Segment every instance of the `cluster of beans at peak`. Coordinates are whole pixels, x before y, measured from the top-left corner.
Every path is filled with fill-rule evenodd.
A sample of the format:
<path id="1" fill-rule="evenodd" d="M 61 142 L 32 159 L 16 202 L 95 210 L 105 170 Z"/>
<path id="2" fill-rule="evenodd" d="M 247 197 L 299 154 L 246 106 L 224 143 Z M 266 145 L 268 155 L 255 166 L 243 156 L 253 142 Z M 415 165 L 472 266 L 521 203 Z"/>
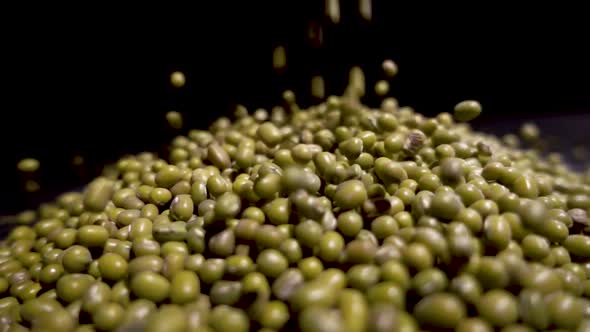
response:
<path id="1" fill-rule="evenodd" d="M 173 140 L 167 161 L 149 153 L 126 157 L 88 185 L 84 193 L 66 193 L 52 203 L 19 215 L 21 223 L 0 245 L 0 331 L 157 331 L 161 332 L 284 331 L 328 332 L 445 331 L 589 331 L 590 325 L 590 174 L 571 173 L 556 156 L 545 160 L 535 151 L 510 148 L 494 137 L 478 133 L 462 122 L 479 115 L 480 105 L 470 100 L 457 105 L 454 117 L 447 112 L 429 119 L 387 97 L 379 109 L 370 109 L 351 96 L 329 97 L 325 103 L 300 111 L 292 93 L 285 93 L 286 106 L 249 113 L 240 107 L 233 121 L 221 117 L 207 130 L 194 130 Z"/>

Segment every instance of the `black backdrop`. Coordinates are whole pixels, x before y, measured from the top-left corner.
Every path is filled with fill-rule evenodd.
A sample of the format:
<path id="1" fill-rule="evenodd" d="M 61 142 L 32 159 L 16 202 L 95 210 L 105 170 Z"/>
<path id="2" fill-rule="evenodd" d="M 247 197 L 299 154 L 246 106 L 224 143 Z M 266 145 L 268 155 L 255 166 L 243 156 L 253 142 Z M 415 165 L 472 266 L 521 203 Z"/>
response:
<path id="1" fill-rule="evenodd" d="M 323 16 L 321 1 L 278 1 L 273 5 L 256 2 L 185 9 L 153 16 L 129 15 L 108 15 L 92 12 L 56 16 L 24 12 L 18 15 L 18 24 L 3 30 L 2 101 L 0 215 L 31 207 L 59 192 L 79 186 L 97 173 L 105 162 L 116 159 L 125 153 L 157 149 L 173 136 L 164 125 L 164 114 L 172 108 L 183 112 L 190 127 L 204 128 L 216 117 L 229 114 L 235 102 L 245 104 L 250 109 L 273 106 L 285 88 L 294 89 L 301 103 L 310 104 L 309 83 L 312 75 L 321 74 L 325 77 L 328 94 L 341 92 L 350 65 L 363 64 L 369 82 L 379 77 L 381 60 L 393 58 L 401 68 L 399 74 L 392 82 L 392 94 L 404 105 L 409 105 L 428 115 L 450 110 L 456 102 L 468 98 L 481 100 L 485 114 L 473 124 L 480 129 L 504 131 L 515 127 L 524 119 L 561 118 L 561 122 L 544 120 L 558 136 L 588 142 L 590 96 L 587 78 L 590 73 L 589 54 L 583 42 L 588 39 L 588 25 L 574 18 L 572 11 L 560 16 L 553 10 L 549 16 L 504 10 L 494 11 L 482 10 L 444 15 L 433 7 L 430 16 L 423 11 L 411 16 L 384 1 L 374 1 L 373 22 L 365 23 L 357 12 L 356 1 L 342 2 L 342 19 L 339 25 L 329 24 Z M 37 176 L 42 189 L 36 194 L 25 194 L 15 165 L 19 159 L 29 155 L 42 161 Z M 305 41 L 307 22 L 312 19 L 324 23 L 323 48 L 314 47 Z M 287 71 L 280 75 L 272 71 L 272 49 L 280 43 L 287 48 Z M 187 76 L 187 85 L 182 89 L 172 89 L 167 76 L 174 70 L 183 70 Z M 73 167 L 70 161 L 78 153 L 87 161 L 83 170 Z M 370 95 L 366 102 L 376 102 Z"/>

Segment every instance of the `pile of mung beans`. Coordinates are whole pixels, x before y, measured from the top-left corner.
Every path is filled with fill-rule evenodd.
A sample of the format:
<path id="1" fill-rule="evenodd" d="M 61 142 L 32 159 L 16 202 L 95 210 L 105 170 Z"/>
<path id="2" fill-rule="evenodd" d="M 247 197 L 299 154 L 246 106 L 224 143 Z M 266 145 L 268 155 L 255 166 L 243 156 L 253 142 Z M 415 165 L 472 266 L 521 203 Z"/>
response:
<path id="1" fill-rule="evenodd" d="M 386 96 L 378 109 L 360 103 L 360 89 L 352 83 L 343 96 L 329 96 L 325 102 L 302 111 L 290 90 L 284 94 L 284 105 L 249 113 L 243 106 L 237 109 L 232 120 L 222 116 L 206 130 L 193 130 L 173 140 L 166 160 L 150 152 L 125 157 L 80 192 L 69 192 L 35 210 L 19 214 L 19 224 L 0 245 L 0 331 L 88 332 L 92 331 L 201 332 L 249 331 L 362 332 L 458 331 L 463 332 L 590 331 L 590 173 L 572 173 L 556 154 L 544 159 L 537 150 L 516 148 L 520 139 L 512 134 L 509 145 L 495 137 L 473 131 L 466 122 L 481 114 L 481 104 L 472 100 L 461 102 L 451 112 L 428 118 Z M 532 126 L 523 129 L 524 141 L 538 139 L 540 133 Z M 180 113 L 167 116 L 180 129 Z M 387 94 L 386 81 L 376 89 Z"/>

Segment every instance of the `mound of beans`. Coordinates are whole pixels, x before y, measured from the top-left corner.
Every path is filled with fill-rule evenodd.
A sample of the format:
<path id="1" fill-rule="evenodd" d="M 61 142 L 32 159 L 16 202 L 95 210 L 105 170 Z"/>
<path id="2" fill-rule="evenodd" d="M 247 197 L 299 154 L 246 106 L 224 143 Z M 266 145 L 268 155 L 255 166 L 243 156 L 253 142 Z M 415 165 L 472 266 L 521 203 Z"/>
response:
<path id="1" fill-rule="evenodd" d="M 388 97 L 377 110 L 362 104 L 352 88 L 343 96 L 331 96 L 323 103 L 301 111 L 292 93 L 285 93 L 285 104 L 268 111 L 260 109 L 251 114 L 239 107 L 233 119 L 220 118 L 207 130 L 193 130 L 172 140 L 167 160 L 148 152 L 125 157 L 80 192 L 64 193 L 54 202 L 20 214 L 18 224 L 0 246 L 0 331 L 88 332 L 93 331 L 199 332 L 292 331 L 319 332 L 506 331 L 590 331 L 590 175 L 570 171 L 556 155 L 545 159 L 535 150 L 518 149 L 495 137 L 476 132 L 466 123 L 482 112 L 476 100 L 459 103 L 453 113 L 428 118 Z"/>

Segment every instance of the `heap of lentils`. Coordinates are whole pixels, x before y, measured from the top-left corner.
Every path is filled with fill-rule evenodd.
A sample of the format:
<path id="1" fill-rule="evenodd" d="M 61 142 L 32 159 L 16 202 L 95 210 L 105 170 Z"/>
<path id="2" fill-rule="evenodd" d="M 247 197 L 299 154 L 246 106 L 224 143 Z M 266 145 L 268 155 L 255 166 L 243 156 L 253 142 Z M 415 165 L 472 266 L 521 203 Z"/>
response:
<path id="1" fill-rule="evenodd" d="M 590 331 L 590 174 L 573 173 L 556 155 L 546 160 L 535 150 L 528 150 L 508 146 L 496 137 L 475 132 L 465 123 L 481 113 L 481 105 L 472 99 L 457 104 L 454 111 L 429 118 L 387 96 L 378 109 L 362 105 L 354 87 L 341 96 L 330 96 L 325 102 L 301 111 L 291 91 L 284 93 L 285 105 L 250 113 L 240 106 L 233 121 L 222 116 L 206 130 L 193 130 L 173 140 L 167 160 L 149 152 L 123 158 L 87 186 L 84 192 L 63 193 L 56 201 L 19 215 L 20 223 L 0 245 L 0 331 L 53 331 L 264 332 L 287 331 L 323 332 L 502 331 Z"/>

